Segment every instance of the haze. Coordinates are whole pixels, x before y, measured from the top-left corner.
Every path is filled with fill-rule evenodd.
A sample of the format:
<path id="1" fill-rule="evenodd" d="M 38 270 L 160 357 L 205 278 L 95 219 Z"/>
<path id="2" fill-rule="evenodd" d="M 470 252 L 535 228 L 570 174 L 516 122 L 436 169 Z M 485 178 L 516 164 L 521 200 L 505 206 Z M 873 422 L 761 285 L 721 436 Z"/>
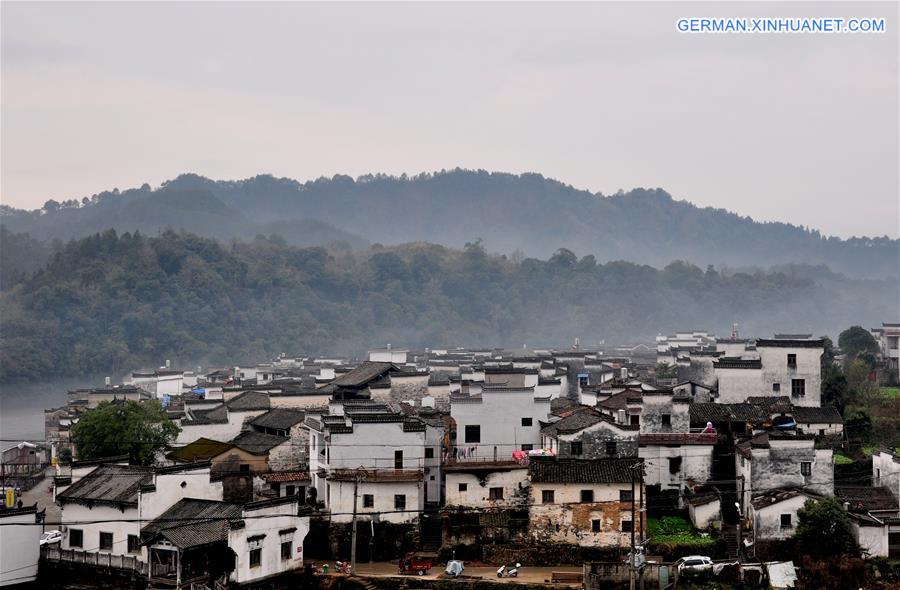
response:
<path id="1" fill-rule="evenodd" d="M 734 211 L 761 220 L 779 220 L 816 228 L 830 235 L 898 235 L 898 4 L 726 3 L 478 4 L 20 3 L 2 3 L 2 202 L 15 207 L 37 208 L 47 199 L 79 198 L 105 189 L 155 185 L 186 170 L 222 180 L 268 173 L 302 180 L 339 173 L 414 173 L 458 166 L 512 172 L 534 171 L 605 195 L 638 186 L 663 187 L 677 198 Z M 683 35 L 675 31 L 675 19 L 684 16 L 884 16 L 888 32 L 882 35 Z"/>

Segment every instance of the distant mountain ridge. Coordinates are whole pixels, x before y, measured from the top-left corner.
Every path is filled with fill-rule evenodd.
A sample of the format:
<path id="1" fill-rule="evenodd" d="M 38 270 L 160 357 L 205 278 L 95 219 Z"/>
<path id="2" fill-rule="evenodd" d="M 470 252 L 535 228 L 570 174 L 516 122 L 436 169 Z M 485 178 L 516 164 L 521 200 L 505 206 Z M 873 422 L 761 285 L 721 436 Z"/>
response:
<path id="1" fill-rule="evenodd" d="M 317 220 L 347 234 L 335 241 L 354 242 L 353 237 L 389 245 L 423 240 L 456 248 L 480 238 L 488 251 L 546 258 L 561 247 L 580 255 L 593 254 L 599 261 L 626 260 L 661 267 L 676 259 L 700 265 L 768 267 L 779 264 L 823 265 L 852 277 L 895 277 L 900 269 L 900 240 L 887 238 L 853 238 L 845 240 L 786 223 L 760 222 L 720 209 L 700 208 L 688 202 L 675 200 L 665 190 L 641 188 L 611 196 L 590 193 L 537 174 L 513 174 L 458 170 L 412 176 L 365 175 L 355 179 L 342 175 L 305 182 L 263 175 L 241 181 L 216 181 L 193 174 L 183 174 L 152 191 L 147 187 L 114 195 L 109 193 L 90 206 L 57 210 L 37 214 L 4 208 L 2 221 L 11 231 L 25 232 L 42 239 L 81 237 L 111 227 L 121 231 L 128 230 L 133 208 L 151 204 L 151 223 L 213 237 L 247 236 L 249 227 L 293 218 Z M 106 203 L 124 199 L 138 204 L 114 207 Z M 107 214 L 109 208 L 118 208 L 119 216 Z"/>

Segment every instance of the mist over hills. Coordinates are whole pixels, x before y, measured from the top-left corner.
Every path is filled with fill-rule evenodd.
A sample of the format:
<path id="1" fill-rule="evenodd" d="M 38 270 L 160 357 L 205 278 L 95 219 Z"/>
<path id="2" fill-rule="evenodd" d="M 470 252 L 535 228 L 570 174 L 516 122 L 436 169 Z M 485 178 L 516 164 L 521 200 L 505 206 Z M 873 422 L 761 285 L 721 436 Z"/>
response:
<path id="1" fill-rule="evenodd" d="M 279 238 L 225 243 L 171 230 L 154 237 L 109 231 L 65 244 L 49 254 L 46 266 L 0 293 L 3 314 L 0 318 L 0 382 L 10 382 L 122 372 L 170 359 L 184 367 L 258 361 L 280 354 L 362 354 L 369 348 L 390 343 L 420 348 L 464 345 L 520 347 L 524 344 L 567 347 L 578 336 L 583 343 L 651 340 L 657 333 L 687 328 L 703 328 L 724 333 L 737 321 L 745 335 L 769 335 L 776 331 L 835 334 L 851 324 L 874 324 L 896 313 L 897 279 L 851 280 L 822 268 L 794 265 L 775 272 L 727 273 L 677 262 L 660 269 L 628 262 L 598 263 L 591 254 L 580 258 L 562 249 L 546 260 L 489 255 L 478 242 L 458 250 L 421 242 L 362 251 L 291 247 Z"/>
<path id="2" fill-rule="evenodd" d="M 460 170 L 406 177 L 367 175 L 355 179 L 342 175 L 305 182 L 261 176 L 239 181 L 216 181 L 191 174 L 182 175 L 151 191 L 150 187 L 98 194 L 83 207 L 77 201 L 32 212 L 3 208 L 2 222 L 10 231 L 25 232 L 41 240 L 78 238 L 110 228 L 154 234 L 166 228 L 182 229 L 206 237 L 250 239 L 256 235 L 280 234 L 291 246 L 325 245 L 364 248 L 369 241 L 389 245 L 423 240 L 457 248 L 480 238 L 487 251 L 544 258 L 565 247 L 580 256 L 591 254 L 599 261 L 624 260 L 661 267 L 676 259 L 699 265 L 771 267 L 780 264 L 826 265 L 833 271 L 855 277 L 896 277 L 900 271 L 900 240 L 885 238 L 840 238 L 822 236 L 818 231 L 783 223 L 761 223 L 720 209 L 702 208 L 674 199 L 662 189 L 638 189 L 610 196 L 589 193 L 537 174 L 513 174 Z"/>

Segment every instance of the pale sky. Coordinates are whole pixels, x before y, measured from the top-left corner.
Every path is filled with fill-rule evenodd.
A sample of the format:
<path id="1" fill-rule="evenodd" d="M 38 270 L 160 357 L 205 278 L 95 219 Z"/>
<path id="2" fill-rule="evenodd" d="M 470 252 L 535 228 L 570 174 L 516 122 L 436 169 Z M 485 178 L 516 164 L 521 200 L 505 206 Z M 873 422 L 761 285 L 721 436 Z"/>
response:
<path id="1" fill-rule="evenodd" d="M 185 171 L 220 179 L 237 179 L 265 173 L 305 180 L 336 174 L 413 173 L 457 167 L 544 174 L 580 188 L 608 193 L 640 186 L 664 188 L 678 198 L 764 220 L 787 221 L 839 236 L 899 234 L 898 3 L 741 3 L 455 4 L 149 3 L 2 3 L 1 199 L 4 204 L 34 209 L 48 199 L 80 198 L 106 189 L 156 185 Z M 676 32 L 675 19 L 688 16 L 884 16 L 888 33 L 876 35 L 687 35 Z"/>

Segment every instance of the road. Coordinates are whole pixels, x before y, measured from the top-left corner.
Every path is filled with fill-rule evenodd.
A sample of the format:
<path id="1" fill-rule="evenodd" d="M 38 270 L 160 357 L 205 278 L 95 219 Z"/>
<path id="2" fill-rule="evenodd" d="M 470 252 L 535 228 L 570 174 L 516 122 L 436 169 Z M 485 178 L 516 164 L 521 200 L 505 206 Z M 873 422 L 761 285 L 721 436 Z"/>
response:
<path id="1" fill-rule="evenodd" d="M 551 572 L 569 572 L 582 573 L 582 568 L 569 566 L 551 567 L 522 567 L 517 578 L 509 578 L 497 579 L 496 571 L 500 566 L 484 566 L 466 565 L 465 575 L 484 578 L 496 581 L 513 583 L 517 582 L 530 583 L 550 583 Z M 357 564 L 357 574 L 367 576 L 397 576 L 398 567 L 396 562 L 378 562 Z M 441 563 L 436 565 L 424 578 L 436 579 L 442 574 L 445 564 Z M 580 584 L 556 584 L 559 588 L 574 587 L 580 587 Z"/>
<path id="2" fill-rule="evenodd" d="M 23 505 L 29 506 L 37 502 L 38 506 L 38 510 L 46 509 L 45 528 L 47 530 L 57 529 L 61 519 L 61 512 L 58 505 L 53 502 L 52 492 L 54 469 L 48 468 L 44 479 L 31 489 L 22 494 L 22 499 Z"/>

